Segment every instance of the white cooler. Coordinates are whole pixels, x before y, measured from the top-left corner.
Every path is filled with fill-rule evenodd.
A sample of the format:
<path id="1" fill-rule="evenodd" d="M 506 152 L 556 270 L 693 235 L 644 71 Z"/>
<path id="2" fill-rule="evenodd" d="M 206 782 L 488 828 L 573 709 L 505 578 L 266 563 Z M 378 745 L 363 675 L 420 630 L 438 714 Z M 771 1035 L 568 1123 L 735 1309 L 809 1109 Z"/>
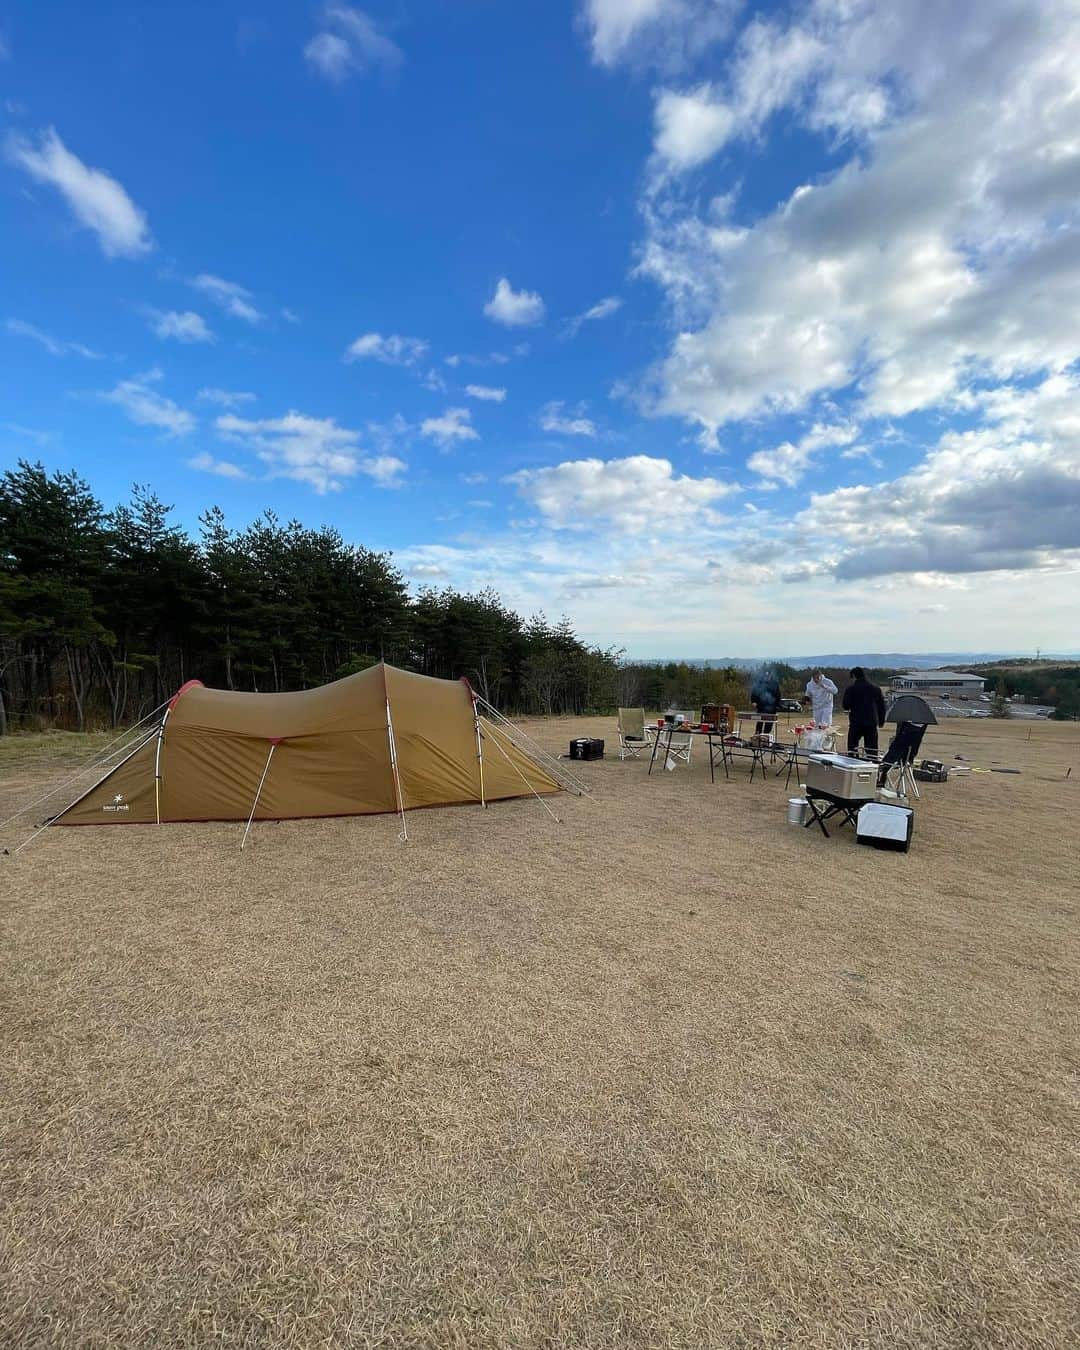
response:
<path id="1" fill-rule="evenodd" d="M 863 759 L 832 753 L 821 753 L 808 755 L 804 788 L 812 791 L 817 789 L 848 801 L 872 801 L 876 795 L 879 766 Z"/>
<path id="2" fill-rule="evenodd" d="M 910 808 L 884 803 L 866 803 L 858 812 L 856 831 L 858 843 L 893 851 L 908 852 L 912 838 L 914 813 Z"/>

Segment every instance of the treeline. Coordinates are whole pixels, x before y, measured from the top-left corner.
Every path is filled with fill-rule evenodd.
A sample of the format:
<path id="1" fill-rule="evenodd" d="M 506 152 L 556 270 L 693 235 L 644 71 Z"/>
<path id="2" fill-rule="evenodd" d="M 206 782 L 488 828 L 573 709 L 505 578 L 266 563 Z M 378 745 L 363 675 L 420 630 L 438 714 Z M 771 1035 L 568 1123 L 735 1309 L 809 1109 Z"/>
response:
<path id="1" fill-rule="evenodd" d="M 347 543 L 336 530 L 282 522 L 269 511 L 245 529 L 232 529 L 216 506 L 203 513 L 195 539 L 170 519 L 171 510 L 149 488 L 136 486 L 129 503 L 107 510 L 77 473 L 47 473 L 41 465 L 22 461 L 0 479 L 0 732 L 49 726 L 86 727 L 129 723 L 158 706 L 190 677 L 221 688 L 273 692 L 313 687 L 383 660 L 432 676 L 469 679 L 491 702 L 511 712 L 584 713 L 614 708 L 619 655 L 579 641 L 567 620 L 552 625 L 541 615 L 524 621 L 489 590 L 477 595 L 428 588 L 413 598 L 390 556 Z"/>
<path id="2" fill-rule="evenodd" d="M 1003 703 L 1005 698 L 1020 695 L 1029 703 L 1052 706 L 1055 710 L 1052 716 L 1057 720 L 1080 720 L 1080 663 L 1064 666 L 1050 667 L 1032 661 L 1027 669 L 1024 663 L 1018 661 L 1004 668 L 991 665 L 975 667 L 976 673 L 985 675 L 989 682 L 988 687 L 994 694 L 995 706 Z M 1000 708 L 1001 716 L 1006 712 Z"/>

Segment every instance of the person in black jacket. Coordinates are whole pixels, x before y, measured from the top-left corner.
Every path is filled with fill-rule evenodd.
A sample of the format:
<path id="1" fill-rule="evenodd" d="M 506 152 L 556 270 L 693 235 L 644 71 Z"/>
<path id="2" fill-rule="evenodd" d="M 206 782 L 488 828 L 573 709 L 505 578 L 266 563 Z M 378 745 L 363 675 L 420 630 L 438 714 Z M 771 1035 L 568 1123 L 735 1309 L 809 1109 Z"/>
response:
<path id="1" fill-rule="evenodd" d="M 842 706 L 849 714 L 848 753 L 853 755 L 862 739 L 867 752 L 876 752 L 878 748 L 878 730 L 885 722 L 885 702 L 880 688 L 868 681 L 862 667 L 857 667 L 849 671 L 853 682 L 843 691 Z"/>

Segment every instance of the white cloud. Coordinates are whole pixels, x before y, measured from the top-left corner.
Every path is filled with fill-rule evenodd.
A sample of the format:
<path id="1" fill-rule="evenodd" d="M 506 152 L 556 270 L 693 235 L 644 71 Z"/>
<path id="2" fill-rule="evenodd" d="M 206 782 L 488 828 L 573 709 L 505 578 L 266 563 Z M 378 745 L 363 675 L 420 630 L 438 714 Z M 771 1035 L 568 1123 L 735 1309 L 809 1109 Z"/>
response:
<path id="1" fill-rule="evenodd" d="M 981 424 L 968 429 L 947 431 L 921 464 L 899 478 L 873 486 L 856 486 L 816 495 L 794 522 L 796 532 L 818 542 L 823 569 L 843 581 L 914 573 L 963 574 L 1003 570 L 1016 572 L 1080 564 L 1080 374 L 1056 374 L 1031 387 L 1002 386 L 981 392 L 972 400 Z"/>
<path id="2" fill-rule="evenodd" d="M 455 442 L 479 439 L 478 434 L 471 424 L 471 411 L 466 408 L 450 407 L 439 417 L 426 418 L 421 424 L 420 429 L 422 435 L 436 441 L 445 448 L 451 447 Z"/>
<path id="3" fill-rule="evenodd" d="M 582 12 L 594 59 L 598 64 L 610 67 L 627 60 L 656 65 L 677 67 L 728 32 L 732 12 L 738 8 L 737 0 L 584 0 Z"/>
<path id="4" fill-rule="evenodd" d="M 214 335 L 200 315 L 191 311 L 169 311 L 165 312 L 150 310 L 150 326 L 157 337 L 163 340 L 173 338 L 183 343 L 214 342 Z"/>
<path id="5" fill-rule="evenodd" d="M 465 473 L 459 474 L 460 481 L 468 485 L 479 485 L 488 482 L 488 475 L 480 471 L 475 473 Z"/>
<path id="6" fill-rule="evenodd" d="M 193 415 L 152 387 L 163 379 L 162 371 L 156 368 L 119 382 L 113 389 L 99 394 L 101 400 L 119 406 L 132 423 L 157 428 L 172 436 L 185 436 L 193 432 L 197 424 Z"/>
<path id="7" fill-rule="evenodd" d="M 399 458 L 391 455 L 377 455 L 361 461 L 361 471 L 373 479 L 379 486 L 390 488 L 401 486 L 402 476 L 407 471 L 407 464 Z"/>
<path id="8" fill-rule="evenodd" d="M 816 25 L 782 27 L 756 18 L 742 31 L 731 66 L 730 86 L 724 93 L 708 83 L 683 93 L 667 89 L 658 93 L 655 110 L 655 152 L 667 166 L 676 170 L 688 170 L 714 156 L 732 137 L 754 135 L 771 115 L 791 101 L 810 77 L 828 68 L 831 56 L 826 34 L 815 31 Z M 825 117 L 824 109 L 828 104 L 830 125 L 843 123 L 842 130 L 851 130 L 856 105 L 850 96 L 841 101 L 823 92 L 817 116 Z M 860 130 L 867 126 L 870 107 L 876 107 L 877 117 L 883 116 L 883 103 L 863 100 L 860 104 Z M 831 4 L 810 6 L 827 12 Z"/>
<path id="9" fill-rule="evenodd" d="M 538 293 L 523 290 L 515 292 L 507 278 L 503 277 L 498 280 L 493 297 L 484 305 L 484 313 L 492 320 L 509 327 L 535 325 L 541 323 L 545 314 L 545 303 Z"/>
<path id="10" fill-rule="evenodd" d="M 339 426 L 334 419 L 311 417 L 296 411 L 290 411 L 280 418 L 247 419 L 228 413 L 216 418 L 215 427 L 222 438 L 250 449 L 266 465 L 268 477 L 284 477 L 307 483 L 318 493 L 340 490 L 346 480 L 364 473 L 380 487 L 397 487 L 407 465 L 390 454 L 366 455 L 361 452 L 359 432 Z"/>
<path id="11" fill-rule="evenodd" d="M 712 100 L 706 88 L 687 94 L 666 90 L 658 96 L 655 109 L 655 151 L 668 164 L 681 169 L 691 168 L 712 157 L 730 138 L 736 125 L 736 115 L 726 104 Z"/>
<path id="12" fill-rule="evenodd" d="M 328 3 L 322 9 L 322 21 L 325 26 L 309 41 L 304 50 L 305 59 L 315 71 L 332 82 L 340 83 L 354 73 L 364 73 L 379 66 L 391 72 L 399 67 L 403 59 L 402 50 L 379 29 L 378 25 L 362 10 L 340 3 Z"/>
<path id="13" fill-rule="evenodd" d="M 226 280 L 212 274 L 202 273 L 191 279 L 189 284 L 207 296 L 224 311 L 231 316 L 253 324 L 261 322 L 264 316 L 252 303 L 252 293 L 237 283 Z"/>
<path id="14" fill-rule="evenodd" d="M 785 442 L 775 449 L 755 452 L 747 460 L 747 467 L 767 479 L 780 481 L 791 487 L 795 486 L 811 466 L 817 452 L 826 447 L 849 446 L 859 433 L 855 426 L 815 424 L 813 428 L 796 443 Z"/>
<path id="15" fill-rule="evenodd" d="M 283 307 L 280 312 L 282 317 L 287 323 L 295 325 L 301 323 L 301 318 L 295 311 L 288 307 Z"/>
<path id="16" fill-rule="evenodd" d="M 53 128 L 41 134 L 37 143 L 11 132 L 6 140 L 6 152 L 9 159 L 39 182 L 49 184 L 61 193 L 77 220 L 95 233 L 106 256 L 138 258 L 149 252 L 153 245 L 145 213 L 136 205 L 118 181 L 102 170 L 89 167 L 68 150 Z"/>
<path id="17" fill-rule="evenodd" d="M 968 22 L 952 6 L 868 6 L 819 2 L 802 5 L 787 28 L 755 19 L 740 37 L 725 86 L 707 97 L 737 111 L 739 135 L 756 135 L 777 110 L 849 149 L 845 163 L 827 179 L 798 187 L 776 210 L 744 226 L 688 213 L 681 194 L 651 195 L 643 203 L 648 232 L 639 269 L 667 291 L 678 333 L 655 373 L 648 408 L 696 422 L 711 439 L 727 421 L 803 409 L 824 394 L 858 398 L 862 415 L 892 417 L 953 403 L 976 384 L 1064 369 L 1080 355 L 1080 241 L 1075 208 L 1080 179 L 1080 102 L 1074 98 L 1073 55 L 1080 50 L 1080 10 L 1042 0 L 988 0 Z"/>
<path id="18" fill-rule="evenodd" d="M 678 520 L 688 523 L 696 517 L 709 518 L 710 504 L 738 489 L 715 479 L 676 475 L 669 460 L 640 455 L 605 462 L 596 458 L 565 462 L 553 467 L 520 471 L 508 477 L 525 499 L 539 511 L 546 523 L 557 528 L 596 528 L 597 521 L 607 522 L 614 530 L 633 531 Z"/>
<path id="19" fill-rule="evenodd" d="M 373 359 L 389 365 L 411 366 L 423 357 L 429 345 L 425 340 L 397 335 L 384 336 L 378 333 L 372 332 L 363 335 L 354 340 L 347 349 L 344 358 L 346 362 L 363 359 Z"/>
<path id="20" fill-rule="evenodd" d="M 256 401 L 256 395 L 252 393 L 243 391 L 231 391 L 216 387 L 205 387 L 199 390 L 197 397 L 200 401 L 212 403 L 225 408 L 231 408 Z"/>
<path id="21" fill-rule="evenodd" d="M 466 389 L 466 394 L 475 399 L 483 401 L 504 402 L 508 391 L 504 388 L 473 384 L 467 384 Z"/>
<path id="22" fill-rule="evenodd" d="M 574 337 L 585 323 L 602 320 L 612 316 L 622 307 L 621 297 L 611 296 L 601 300 L 582 313 L 568 320 L 563 336 Z"/>
<path id="23" fill-rule="evenodd" d="M 79 343 L 56 339 L 33 325 L 15 318 L 10 318 L 5 321 L 5 329 L 14 335 L 28 338 L 36 342 L 52 355 L 61 356 L 72 354 L 88 359 L 103 359 L 103 355 Z"/>
<path id="24" fill-rule="evenodd" d="M 545 405 L 540 414 L 540 425 L 543 430 L 556 434 L 595 437 L 598 430 L 592 420 L 584 416 L 584 407 L 580 406 L 568 414 L 564 412 L 565 404 L 561 401 L 551 401 Z"/>
<path id="25" fill-rule="evenodd" d="M 494 507 L 494 502 L 487 499 L 471 499 L 466 502 L 466 506 L 476 509 L 490 509 Z"/>
<path id="26" fill-rule="evenodd" d="M 239 480 L 247 479 L 250 475 L 240 466 L 230 461 L 217 459 L 208 453 L 203 452 L 193 457 L 187 461 L 188 467 L 222 477 Z"/>

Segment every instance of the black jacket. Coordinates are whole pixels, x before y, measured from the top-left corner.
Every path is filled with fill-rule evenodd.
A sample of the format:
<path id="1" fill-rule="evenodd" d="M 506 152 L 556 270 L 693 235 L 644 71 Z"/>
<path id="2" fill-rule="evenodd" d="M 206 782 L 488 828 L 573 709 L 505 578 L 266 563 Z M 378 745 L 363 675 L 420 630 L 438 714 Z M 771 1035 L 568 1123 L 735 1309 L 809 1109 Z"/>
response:
<path id="1" fill-rule="evenodd" d="M 852 725 L 865 726 L 883 726 L 885 721 L 885 702 L 879 687 L 862 678 L 856 680 L 845 689 L 842 699 L 842 706 L 849 714 L 849 720 Z"/>

